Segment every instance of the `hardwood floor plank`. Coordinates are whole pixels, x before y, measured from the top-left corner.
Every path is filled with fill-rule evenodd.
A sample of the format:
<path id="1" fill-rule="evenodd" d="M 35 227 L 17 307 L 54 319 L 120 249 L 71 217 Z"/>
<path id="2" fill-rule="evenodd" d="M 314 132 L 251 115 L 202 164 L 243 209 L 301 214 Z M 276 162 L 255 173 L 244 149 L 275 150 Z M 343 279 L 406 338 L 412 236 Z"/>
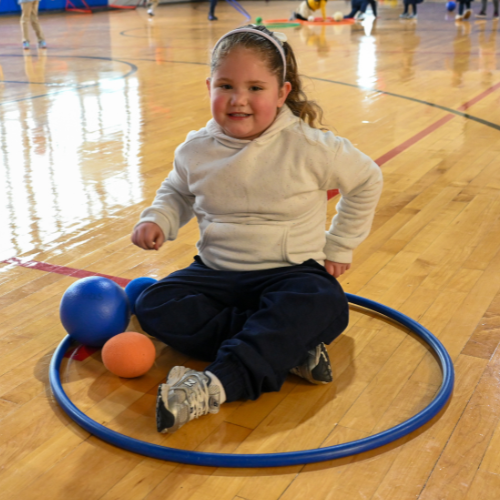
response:
<path id="1" fill-rule="evenodd" d="M 191 130 L 199 130 L 212 117 L 206 87 L 210 51 L 221 35 L 246 22 L 230 4 L 218 2 L 216 22 L 207 21 L 207 3 L 161 4 L 150 17 L 145 9 L 95 12 L 89 17 L 46 11 L 40 18 L 50 47 L 45 51 L 21 50 L 18 17 L 0 15 L 0 414 L 0 491 L 7 499 L 96 500 L 129 499 L 225 500 L 360 499 L 499 499 L 500 424 L 497 405 L 498 309 L 500 293 L 500 168 L 498 36 L 495 22 L 454 22 L 453 14 L 443 17 L 443 4 L 427 2 L 420 7 L 418 22 L 399 19 L 400 5 L 380 2 L 375 24 L 368 8 L 365 20 L 352 24 L 304 25 L 284 30 L 295 53 L 308 97 L 322 105 L 325 125 L 381 164 L 384 188 L 368 238 L 355 250 L 352 268 L 338 279 L 344 289 L 401 311 L 430 329 L 444 344 L 456 365 L 457 380 L 451 401 L 433 421 L 400 441 L 365 454 L 318 464 L 277 468 L 239 469 L 188 466 L 141 457 L 104 444 L 77 427 L 54 402 L 48 382 L 48 362 L 65 333 L 59 319 L 58 306 L 64 291 L 78 278 L 16 265 L 32 261 L 130 279 L 146 275 L 159 279 L 192 263 L 200 230 L 194 218 L 157 252 L 140 250 L 129 241 L 132 229 L 173 167 L 175 150 Z M 279 392 L 266 394 L 257 400 L 223 404 L 219 413 L 191 421 L 174 434 L 157 434 L 154 421 L 157 386 L 173 366 L 183 364 L 202 371 L 206 365 L 154 340 L 158 355 L 149 374 L 134 380 L 119 379 L 105 370 L 98 351 L 83 360 L 65 359 L 60 370 L 64 388 L 78 408 L 113 430 L 156 444 L 191 450 L 267 453 L 338 444 L 385 429 L 416 413 L 432 398 L 442 378 L 437 360 L 414 336 L 380 316 L 353 305 L 347 330 L 329 346 L 334 382 L 317 388 L 291 374 Z M 288 18 L 297 5 L 292 2 L 247 2 L 242 4 L 254 20 Z M 326 229 L 335 213 L 339 195 L 327 202 Z M 347 10 L 343 2 L 330 0 L 327 14 Z M 143 332 L 136 317 L 127 328 Z"/>

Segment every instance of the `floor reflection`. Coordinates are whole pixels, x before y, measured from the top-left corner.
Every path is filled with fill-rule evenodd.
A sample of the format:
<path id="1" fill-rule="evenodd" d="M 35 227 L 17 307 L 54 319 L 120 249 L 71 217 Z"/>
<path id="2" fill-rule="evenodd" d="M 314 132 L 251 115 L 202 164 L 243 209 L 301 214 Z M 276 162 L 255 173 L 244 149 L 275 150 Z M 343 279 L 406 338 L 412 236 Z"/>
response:
<path id="1" fill-rule="evenodd" d="M 94 61 L 54 60 L 42 53 L 3 61 L 5 86 L 19 77 L 19 62 L 24 66 L 23 79 L 9 85 L 25 88 L 23 93 L 41 97 L 10 102 L 0 107 L 0 230 L 3 236 L 0 245 L 0 260 L 28 252 L 122 208 L 142 200 L 142 182 L 140 177 L 142 116 L 138 80 L 133 76 L 126 79 L 105 80 L 108 75 L 117 71 L 113 62 L 97 61 L 94 74 L 88 70 Z M 89 83 L 93 80 L 101 83 L 83 90 L 59 92 L 52 95 L 44 82 L 54 82 L 62 78 L 72 84 Z M 83 70 L 85 66 L 85 77 L 79 78 Z M 104 75 L 98 70 L 104 66 Z"/>
<path id="2" fill-rule="evenodd" d="M 400 68 L 401 81 L 404 82 L 411 80 L 415 74 L 415 62 L 414 64 L 415 53 L 420 44 L 421 38 L 416 31 L 417 23 L 405 22 L 404 28 L 401 32 L 401 39 L 402 59 L 401 70 Z"/>
<path id="3" fill-rule="evenodd" d="M 357 71 L 357 80 L 356 82 L 359 86 L 372 88 L 376 87 L 377 78 L 377 52 L 376 37 L 369 35 L 360 36 L 359 43 Z"/>
<path id="4" fill-rule="evenodd" d="M 470 36 L 471 28 L 470 23 L 460 22 L 456 22 L 456 34 L 453 43 L 453 50 L 454 54 L 452 60 L 452 86 L 457 87 L 462 86 L 464 75 L 469 69 L 470 62 L 471 42 Z"/>

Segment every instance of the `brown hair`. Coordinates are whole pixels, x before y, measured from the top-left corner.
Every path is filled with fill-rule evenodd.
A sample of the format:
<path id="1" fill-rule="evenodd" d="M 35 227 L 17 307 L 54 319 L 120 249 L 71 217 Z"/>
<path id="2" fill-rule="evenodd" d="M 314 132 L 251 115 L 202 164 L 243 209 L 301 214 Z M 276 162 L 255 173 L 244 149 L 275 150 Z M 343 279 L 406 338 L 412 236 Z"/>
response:
<path id="1" fill-rule="evenodd" d="M 215 71 L 225 56 L 236 47 L 242 47 L 253 50 L 263 56 L 271 72 L 277 76 L 280 87 L 286 81 L 290 82 L 292 89 L 285 102 L 289 107 L 294 115 L 302 119 L 312 127 L 317 128 L 316 122 L 321 125 L 323 114 L 321 107 L 315 101 L 309 100 L 302 89 L 302 84 L 298 72 L 297 63 L 291 46 L 286 42 L 282 43 L 285 55 L 287 68 L 285 78 L 283 80 L 283 60 L 277 48 L 266 38 L 257 34 L 248 32 L 240 32 L 226 37 L 218 44 L 212 55 L 211 68 L 211 74 Z M 276 39 L 271 31 L 261 25 L 248 25 L 244 28 L 252 28 L 266 33 Z"/>

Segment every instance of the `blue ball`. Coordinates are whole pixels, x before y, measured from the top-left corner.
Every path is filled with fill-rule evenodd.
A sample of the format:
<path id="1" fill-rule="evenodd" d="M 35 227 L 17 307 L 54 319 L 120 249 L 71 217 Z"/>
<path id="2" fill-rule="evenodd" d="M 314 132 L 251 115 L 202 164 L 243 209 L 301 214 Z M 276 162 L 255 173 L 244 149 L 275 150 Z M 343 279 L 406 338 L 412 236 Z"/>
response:
<path id="1" fill-rule="evenodd" d="M 132 314 L 135 314 L 135 304 L 139 296 L 142 292 L 153 284 L 158 282 L 156 279 L 147 277 L 141 277 L 133 280 L 125 286 L 125 292 L 128 298 Z"/>
<path id="2" fill-rule="evenodd" d="M 84 345 L 100 347 L 112 337 L 125 331 L 130 319 L 130 309 L 125 291 L 118 285 L 109 279 L 96 276 L 81 279 L 70 286 L 63 295 L 60 305 L 60 316 L 62 324 L 71 337 Z"/>
<path id="3" fill-rule="evenodd" d="M 446 4 L 446 9 L 451 12 L 456 8 L 456 2 L 454 1 L 448 1 Z"/>

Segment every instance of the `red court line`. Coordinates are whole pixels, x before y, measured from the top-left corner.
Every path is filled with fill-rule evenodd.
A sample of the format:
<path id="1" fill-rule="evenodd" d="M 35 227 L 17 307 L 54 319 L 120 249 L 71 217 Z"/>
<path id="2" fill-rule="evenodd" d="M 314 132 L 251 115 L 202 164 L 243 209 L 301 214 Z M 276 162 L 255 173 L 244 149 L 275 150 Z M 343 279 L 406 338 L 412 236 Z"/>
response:
<path id="1" fill-rule="evenodd" d="M 30 260 L 24 261 L 15 257 L 0 262 L 4 264 L 9 264 L 32 269 L 35 269 L 46 272 L 59 274 L 77 278 L 82 278 L 92 276 L 99 276 L 107 278 L 124 287 L 131 281 L 130 279 L 122 278 L 95 272 L 72 268 L 63 266 L 59 266 L 37 261 Z M 80 345 L 70 349 L 65 353 L 65 357 L 81 362 L 99 350 L 99 348 L 88 346 Z"/>
<path id="2" fill-rule="evenodd" d="M 430 134 L 440 127 L 448 122 L 456 116 L 450 113 L 446 115 L 439 120 L 434 123 L 412 137 L 402 143 L 383 155 L 375 161 L 379 166 L 381 166 L 422 139 Z"/>
<path id="3" fill-rule="evenodd" d="M 449 113 L 434 123 L 405 141 L 380 157 L 375 162 L 380 166 L 381 166 L 422 139 L 453 119 L 456 115 Z M 456 109 L 459 111 L 464 111 L 500 88 L 500 83 L 498 83 L 487 89 L 477 96 L 463 104 Z M 330 190 L 328 193 L 328 199 L 330 199 L 338 194 L 339 190 Z"/>
<path id="4" fill-rule="evenodd" d="M 374 161 L 380 166 L 381 166 L 425 137 L 455 117 L 456 115 L 449 113 L 443 117 L 420 132 L 411 137 Z M 331 190 L 327 192 L 328 200 L 339 194 L 339 190 Z"/>
<path id="5" fill-rule="evenodd" d="M 469 101 L 465 103 L 456 110 L 460 111 L 464 111 L 476 103 L 489 95 L 498 89 L 500 89 L 500 83 L 497 83 L 497 84 L 491 87 Z"/>
<path id="6" fill-rule="evenodd" d="M 398 154 L 402 152 L 434 131 L 457 116 L 451 113 L 446 115 L 436 122 L 393 149 L 376 160 L 374 161 L 380 166 L 393 158 Z M 463 104 L 456 110 L 463 111 L 467 109 L 500 88 L 500 83 L 498 83 L 487 89 L 477 96 Z"/>
<path id="7" fill-rule="evenodd" d="M 132 280 L 94 272 L 62 266 L 54 265 L 42 262 L 29 260 L 25 261 L 15 257 L 8 259 L 0 262 L 3 264 L 13 264 L 20 267 L 35 269 L 42 271 L 64 275 L 78 278 L 82 278 L 92 276 L 99 276 L 107 278 L 121 286 L 125 286 Z"/>

